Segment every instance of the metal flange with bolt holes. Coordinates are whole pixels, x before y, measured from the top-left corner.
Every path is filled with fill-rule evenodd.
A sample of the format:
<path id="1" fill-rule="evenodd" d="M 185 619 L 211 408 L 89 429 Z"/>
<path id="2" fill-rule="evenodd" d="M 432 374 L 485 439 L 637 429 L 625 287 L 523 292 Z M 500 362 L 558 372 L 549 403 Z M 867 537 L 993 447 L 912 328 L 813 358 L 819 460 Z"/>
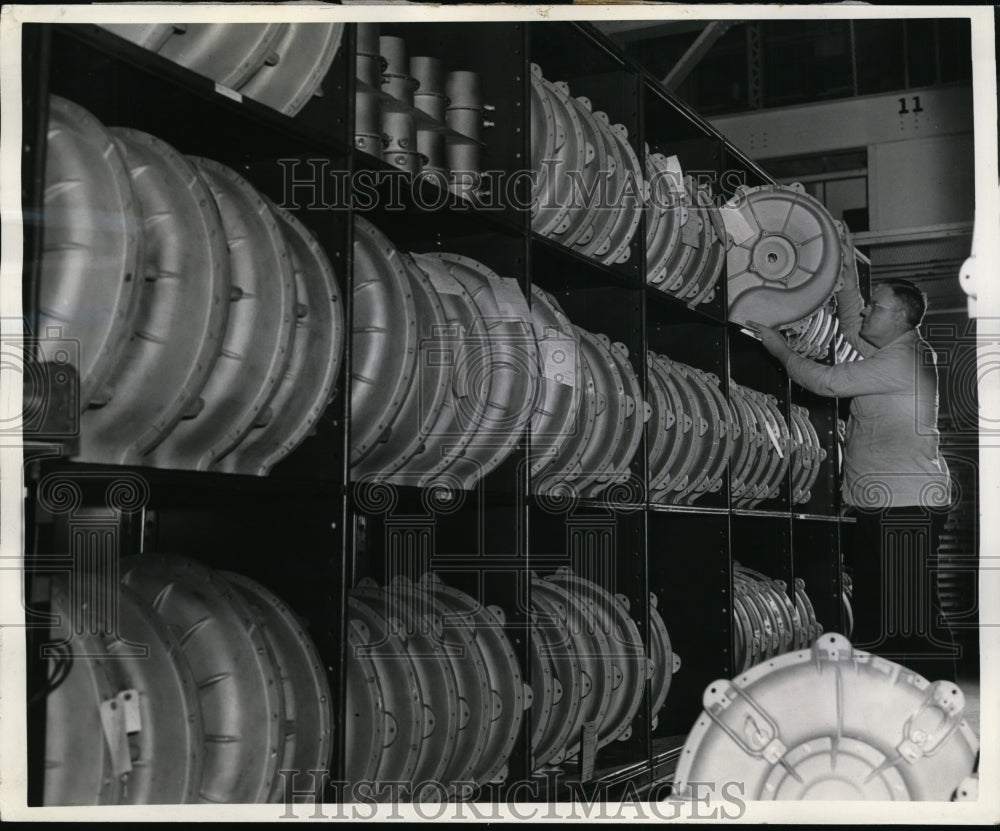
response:
<path id="1" fill-rule="evenodd" d="M 979 741 L 963 718 L 965 700 L 959 687 L 947 681 L 932 682 L 897 664 L 853 648 L 842 634 L 826 634 L 809 649 L 788 653 L 751 669 L 734 679 L 710 683 L 703 697 L 704 710 L 686 739 L 675 775 L 675 796 L 691 796 L 690 782 L 741 782 L 745 798 L 756 800 L 839 800 L 948 801 L 960 790 L 975 766 Z M 809 701 L 809 707 L 788 706 L 794 701 Z"/>

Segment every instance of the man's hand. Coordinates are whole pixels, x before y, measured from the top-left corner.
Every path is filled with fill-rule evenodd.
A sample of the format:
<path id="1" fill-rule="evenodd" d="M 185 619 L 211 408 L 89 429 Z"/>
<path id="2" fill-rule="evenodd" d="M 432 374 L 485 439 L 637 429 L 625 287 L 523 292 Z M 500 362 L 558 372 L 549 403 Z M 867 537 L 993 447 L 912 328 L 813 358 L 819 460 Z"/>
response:
<path id="1" fill-rule="evenodd" d="M 765 348 L 774 356 L 781 358 L 790 350 L 784 338 L 775 328 L 769 327 L 755 321 L 747 321 L 746 326 L 754 332 L 760 339 Z"/>

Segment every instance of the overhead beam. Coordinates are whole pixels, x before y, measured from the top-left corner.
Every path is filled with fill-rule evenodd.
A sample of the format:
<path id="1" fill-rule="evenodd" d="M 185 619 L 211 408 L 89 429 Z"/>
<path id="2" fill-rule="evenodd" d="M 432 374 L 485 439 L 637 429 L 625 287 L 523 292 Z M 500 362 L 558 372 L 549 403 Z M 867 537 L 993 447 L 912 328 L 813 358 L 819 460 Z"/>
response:
<path id="1" fill-rule="evenodd" d="M 663 85 L 672 90 L 676 90 L 689 75 L 712 47 L 733 25 L 743 21 L 727 20 L 709 22 L 704 28 L 692 44 L 676 63 L 669 73 L 662 80 Z"/>

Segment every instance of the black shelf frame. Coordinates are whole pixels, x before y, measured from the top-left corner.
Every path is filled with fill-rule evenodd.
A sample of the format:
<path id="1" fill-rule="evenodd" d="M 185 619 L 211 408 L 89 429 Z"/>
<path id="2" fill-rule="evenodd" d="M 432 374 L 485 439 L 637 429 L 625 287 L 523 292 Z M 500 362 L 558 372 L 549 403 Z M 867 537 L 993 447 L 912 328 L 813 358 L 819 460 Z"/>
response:
<path id="1" fill-rule="evenodd" d="M 480 583 L 481 599 L 508 609 L 507 630 L 530 685 L 527 609 L 531 571 L 573 561 L 568 547 L 574 520 L 613 536 L 629 555 L 615 557 L 614 580 L 628 591 L 633 615 L 648 647 L 650 591 L 658 592 L 660 609 L 683 662 L 655 728 L 647 690 L 630 739 L 598 753 L 588 787 L 640 788 L 671 774 L 707 682 L 733 674 L 732 569 L 739 527 L 764 522 L 779 532 L 784 577 L 804 576 L 825 625 L 838 623 L 842 512 L 836 486 L 805 506 L 789 505 L 787 480 L 782 498 L 752 510 L 734 509 L 728 499 L 728 473 L 720 505 L 672 506 L 634 500 L 609 507 L 604 499 L 582 499 L 562 517 L 541 512 L 529 489 L 524 438 L 506 464 L 489 476 L 458 510 L 433 513 L 415 488 L 397 488 L 401 518 L 429 518 L 448 541 L 431 551 L 430 566 L 506 577 Z M 315 465 L 316 445 L 305 445 L 268 478 L 80 464 L 49 457 L 27 463 L 29 561 L 54 534 L 38 505 L 38 486 L 46 475 L 141 476 L 149 482 L 151 499 L 140 511 L 122 516 L 130 551 L 165 540 L 176 549 L 185 540 L 182 520 L 197 517 L 186 530 L 206 563 L 234 568 L 233 557 L 210 550 L 214 535 L 203 523 L 214 516 L 225 532 L 241 528 L 240 506 L 278 506 L 257 521 L 270 530 L 252 542 L 244 562 L 309 622 L 331 679 L 336 726 L 344 723 L 348 589 L 364 576 L 384 576 L 392 515 L 359 503 L 350 478 L 349 337 L 337 396 L 327 412 L 324 464 Z M 348 181 L 358 171 L 398 175 L 397 169 L 353 147 L 355 25 L 349 24 L 320 100 L 292 119 L 248 99 L 238 100 L 203 77 L 89 24 L 33 24 L 24 26 L 24 203 L 26 217 L 39 216 L 44 182 L 44 138 L 49 92 L 72 97 L 106 123 L 148 129 L 187 152 L 211 156 L 237 169 L 273 198 L 284 197 L 288 183 L 282 161 L 324 160 Z M 343 291 L 346 331 L 351 331 L 353 213 L 370 217 L 404 250 L 454 250 L 481 258 L 505 276 L 516 276 L 528 297 L 533 282 L 560 295 L 575 323 L 600 333 L 608 301 L 627 318 L 616 325 L 646 392 L 646 347 L 700 330 L 710 349 L 709 368 L 719 373 L 725 394 L 734 370 L 740 382 L 777 396 L 784 415 L 804 398 L 775 363 L 747 357 L 760 347 L 726 320 L 725 273 L 715 302 L 696 308 L 645 284 L 644 223 L 638 226 L 627 263 L 605 267 L 532 232 L 527 209 L 488 211 L 457 204 L 426 212 L 411 200 L 399 212 L 362 210 L 352 205 L 348 191 L 346 203 L 324 211 L 299 211 L 331 256 Z M 752 185 L 773 182 L 769 175 L 588 23 L 533 22 L 504 24 L 384 24 L 385 31 L 411 39 L 426 53 L 467 62 L 504 103 L 506 121 L 483 137 L 497 151 L 492 159 L 511 172 L 530 160 L 529 64 L 539 63 L 550 80 L 563 80 L 626 126 L 639 159 L 644 147 L 678 155 L 684 167 L 716 176 L 713 189 L 727 195 L 737 180 Z M 301 524 L 302 562 L 283 581 L 275 580 L 267 546 L 291 524 Z M 30 326 L 36 299 L 42 225 L 26 221 L 24 297 Z M 530 733 L 526 717 L 510 765 L 509 783 L 530 780 Z M 504 58 L 492 65 L 476 52 L 494 26 L 503 26 Z M 336 781 L 345 764 L 344 732 L 335 731 L 331 778 Z M 828 482 L 839 481 L 834 440 L 828 429 Z M 645 438 L 631 472 L 647 483 Z M 838 402 L 821 404 L 824 428 L 836 423 Z M 135 101 L 134 91 L 156 89 L 163 97 Z M 31 757 L 36 802 L 40 752 Z M 295 577 L 314 587 L 291 597 Z M 461 542 L 473 526 L 479 551 Z M 817 552 L 809 543 L 822 539 L 829 547 Z M 703 557 L 706 532 L 715 542 Z M 712 636 L 700 638 L 708 619 Z M 484 504 L 489 517 L 473 516 Z"/>

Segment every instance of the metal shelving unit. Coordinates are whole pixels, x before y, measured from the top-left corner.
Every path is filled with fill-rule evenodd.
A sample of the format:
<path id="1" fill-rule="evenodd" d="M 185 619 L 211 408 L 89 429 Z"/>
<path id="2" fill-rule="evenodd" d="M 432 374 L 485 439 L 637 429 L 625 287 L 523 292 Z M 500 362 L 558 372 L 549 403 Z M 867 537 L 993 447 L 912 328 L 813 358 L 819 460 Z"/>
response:
<path id="1" fill-rule="evenodd" d="M 841 628 L 840 511 L 835 464 L 836 402 L 814 400 L 795 388 L 756 342 L 726 320 L 725 274 L 714 301 L 694 309 L 646 284 L 642 225 L 625 264 L 604 267 L 531 232 L 527 210 L 419 209 L 410 202 L 398 210 L 313 210 L 304 202 L 292 212 L 315 233 L 334 265 L 345 303 L 347 332 L 351 332 L 353 214 L 365 215 L 403 251 L 450 251 L 474 257 L 505 277 L 515 277 L 527 296 L 533 284 L 553 292 L 573 322 L 625 344 L 642 389 L 647 390 L 645 354 L 648 347 L 717 374 L 727 394 L 729 378 L 775 396 L 787 420 L 790 403 L 807 404 L 816 415 L 830 460 L 809 504 L 791 506 L 787 478 L 779 497 L 752 511 L 730 505 L 728 474 L 721 491 L 692 506 L 649 504 L 644 493 L 631 500 L 582 499 L 560 511 L 529 496 L 526 436 L 498 469 L 455 502 L 439 503 L 414 487 L 362 493 L 350 482 L 350 337 L 335 397 L 316 432 L 266 478 L 72 463 L 53 455 L 27 463 L 28 562 L 68 552 L 63 565 L 72 564 L 72 528 L 83 516 L 45 508 L 43 489 L 61 477 L 91 482 L 82 506 L 102 512 L 115 544 L 102 553 L 108 560 L 139 551 L 173 551 L 250 575 L 287 600 L 317 643 L 333 690 L 334 725 L 345 724 L 347 594 L 358 581 L 438 570 L 476 599 L 505 608 L 507 633 L 529 686 L 531 573 L 567 565 L 626 598 L 643 641 L 650 646 L 649 593 L 653 593 L 682 664 L 654 726 L 648 690 L 628 736 L 565 768 L 552 798 L 565 798 L 567 781 L 617 792 L 668 777 L 709 682 L 734 675 L 733 562 L 756 567 L 791 584 L 797 576 L 807 580 L 819 620 L 828 631 Z M 86 107 L 105 123 L 150 131 L 183 151 L 227 163 L 278 202 L 287 194 L 289 161 L 325 160 L 348 181 L 356 170 L 389 173 L 395 169 L 353 147 L 355 26 L 349 25 L 322 95 L 292 119 L 247 99 L 236 101 L 208 80 L 91 25 L 26 25 L 25 75 L 26 217 L 41 216 L 47 98 L 56 93 Z M 485 167 L 513 172 L 530 159 L 528 80 L 531 62 L 607 108 L 613 123 L 625 123 L 633 149 L 678 154 L 684 169 L 712 174 L 725 195 L 736 171 L 749 186 L 770 181 L 766 173 L 587 24 L 550 23 L 384 24 L 384 31 L 408 39 L 414 53 L 443 54 L 482 73 L 485 98 L 497 108 L 486 142 Z M 533 781 L 545 790 L 555 780 L 531 769 L 531 733 L 525 717 L 509 760 L 506 783 Z M 113 511 L 104 503 L 108 483 L 123 478 L 146 482 L 144 499 Z M 39 227 L 28 222 L 25 309 L 35 309 Z M 34 799 L 38 800 L 44 723 L 35 718 L 29 750 Z M 331 777 L 338 780 L 345 764 L 344 732 L 335 729 Z M 644 442 L 630 469 L 639 482 L 648 482 Z M 35 576 L 31 598 L 44 597 L 44 577 Z"/>

